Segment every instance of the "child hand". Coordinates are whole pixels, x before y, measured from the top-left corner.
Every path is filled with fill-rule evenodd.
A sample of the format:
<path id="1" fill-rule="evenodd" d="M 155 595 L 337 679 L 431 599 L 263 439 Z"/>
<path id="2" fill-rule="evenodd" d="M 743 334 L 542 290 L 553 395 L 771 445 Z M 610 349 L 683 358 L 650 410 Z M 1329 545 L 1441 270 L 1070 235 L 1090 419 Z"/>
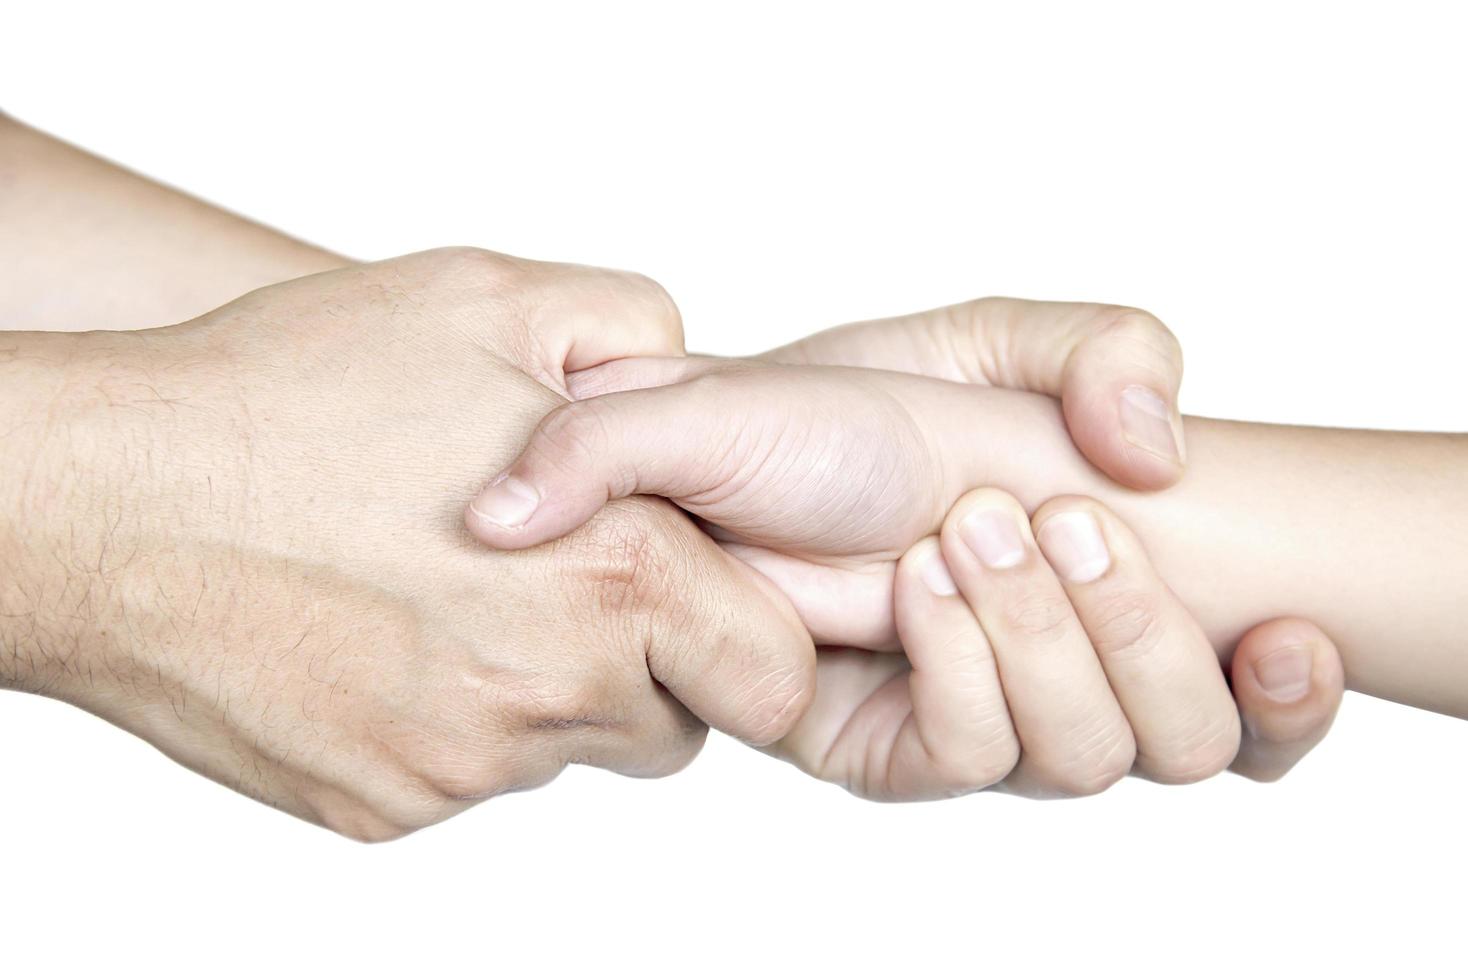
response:
<path id="1" fill-rule="evenodd" d="M 628 358 L 578 373 L 568 381 L 576 401 L 555 409 L 539 423 L 522 455 L 467 508 L 466 521 L 473 534 L 492 546 L 509 549 L 540 545 L 580 526 L 611 499 L 636 494 L 663 495 L 697 516 L 729 550 L 764 573 L 788 595 L 817 643 L 896 650 L 892 615 L 892 580 L 896 559 L 921 538 L 936 531 L 952 503 L 969 487 L 993 483 L 999 470 L 1077 474 L 1063 485 L 1081 488 L 1098 478 L 1073 450 L 1052 399 L 905 374 L 856 368 L 787 366 L 712 358 Z"/>
<path id="2" fill-rule="evenodd" d="M 940 535 L 919 541 L 899 562 L 895 583 L 896 629 L 906 657 L 851 649 L 823 651 L 818 660 L 817 698 L 795 729 L 772 750 L 806 771 L 871 799 L 907 800 L 950 796 L 990 787 L 1035 797 L 1088 795 L 1132 772 L 1166 783 L 1196 782 L 1229 767 L 1257 779 L 1277 779 L 1325 735 L 1343 695 L 1343 672 L 1336 648 L 1318 629 L 1299 619 L 1274 620 L 1246 633 L 1232 660 L 1233 694 L 1202 631 L 1156 574 L 1133 533 L 1108 509 L 1086 498 L 1057 498 L 1028 518 L 1015 499 L 987 488 L 964 495 L 945 520 Z"/>

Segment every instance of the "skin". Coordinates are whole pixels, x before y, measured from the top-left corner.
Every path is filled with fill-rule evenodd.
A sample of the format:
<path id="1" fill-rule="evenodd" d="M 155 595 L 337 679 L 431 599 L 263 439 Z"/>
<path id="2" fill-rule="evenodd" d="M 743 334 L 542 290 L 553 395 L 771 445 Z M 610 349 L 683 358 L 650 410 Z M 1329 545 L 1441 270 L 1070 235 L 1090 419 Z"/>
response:
<path id="1" fill-rule="evenodd" d="M 713 359 L 633 359 L 604 366 L 573 385 L 582 399 L 546 416 L 515 463 L 492 481 L 465 514 L 473 533 L 496 548 L 517 548 L 553 539 L 612 499 L 635 493 L 664 495 L 704 520 L 727 548 L 780 584 L 820 643 L 890 650 L 904 637 L 890 612 L 898 559 L 926 536 L 940 534 L 942 556 L 992 645 L 1022 751 L 1014 770 L 1023 785 L 1088 793 L 1137 764 L 1158 778 L 1173 780 L 1218 767 L 1236 733 L 1210 727 L 1225 692 L 1217 672 L 1204 676 L 1202 650 L 1230 651 L 1251 624 L 1297 608 L 1322 625 L 1338 643 L 1352 688 L 1431 710 L 1468 715 L 1468 661 L 1460 653 L 1468 621 L 1460 586 L 1468 577 L 1468 514 L 1461 505 L 1468 441 L 1459 436 L 1315 430 L 1190 419 L 1185 422 L 1193 459 L 1184 480 L 1165 493 L 1144 495 L 1118 488 L 1088 465 L 1067 438 L 1059 405 L 1044 397 L 870 369 L 795 366 Z M 1038 529 L 1059 509 L 1100 522 L 1112 569 L 1097 582 L 1062 583 L 1036 556 Z M 1005 661 L 1004 645 L 1022 641 L 1047 652 L 1048 663 Z M 984 528 L 1009 540 L 996 561 L 975 543 Z M 868 692 L 856 690 L 834 717 L 854 718 Z M 795 747 L 802 765 L 820 770 L 822 754 Z M 1003 488 L 978 505 L 965 493 L 984 485 Z M 1088 498 L 1054 499 L 1080 489 Z"/>
<path id="2" fill-rule="evenodd" d="M 780 594 L 660 501 L 634 501 L 565 541 L 524 555 L 497 555 L 474 545 L 455 518 L 463 495 L 484 478 L 484 460 L 507 459 L 538 419 L 564 399 L 564 373 L 621 351 L 679 346 L 676 311 L 653 283 L 627 274 L 514 260 L 471 250 L 443 250 L 296 280 L 251 293 L 211 314 L 175 327 L 129 333 L 9 334 L 0 366 L 0 413 L 22 468 L 8 468 L 0 488 L 0 555 L 9 574 L 0 585 L 0 684 L 71 701 L 143 737 L 180 762 L 254 797 L 358 839 L 382 840 L 443 819 L 493 794 L 541 785 L 572 762 L 648 777 L 680 769 L 700 748 L 706 722 L 756 744 L 782 737 L 803 713 L 812 690 L 813 648 Z"/>
<path id="3" fill-rule="evenodd" d="M 343 774 L 299 764 L 304 744 L 261 750 L 260 729 L 321 732 L 307 695 L 320 680 L 292 670 L 313 641 L 308 637 L 274 667 L 275 685 L 262 685 L 235 664 L 239 646 L 203 627 L 204 583 L 139 572 L 136 550 L 121 577 L 143 580 L 142 589 L 199 588 L 200 605 L 185 628 L 166 610 L 151 610 L 146 622 L 171 636 L 164 651 L 139 641 L 137 618 L 126 616 L 132 642 L 119 653 L 73 617 L 56 627 L 34 601 L 58 594 L 91 604 L 117 592 L 108 562 L 81 555 L 118 530 L 102 533 L 75 515 L 110 506 L 144 517 L 187 511 L 170 486 L 128 498 L 116 495 L 104 466 L 81 473 L 74 460 L 107 456 L 54 450 L 57 433 L 118 448 L 82 394 L 91 386 L 129 386 L 132 371 L 157 369 L 109 336 L 68 348 L 53 338 L 18 338 L 3 366 L 10 398 L 0 403 L 17 457 L 33 459 L 21 484 L 78 493 L 87 507 L 58 508 L 54 492 L 22 515 L 13 483 L 5 483 L 7 567 L 27 572 L 22 557 L 47 565 L 65 554 L 70 578 L 21 574 L 8 583 L 6 623 L 26 623 L 25 638 L 0 646 L 0 683 L 66 698 L 121 722 L 185 761 L 249 793 L 363 839 L 386 838 L 461 808 L 473 797 L 523 784 L 512 767 L 479 766 L 480 785 L 437 787 L 395 763 L 383 772 Z M 252 288 L 352 263 L 160 185 L 0 116 L 0 176 L 6 216 L 0 247 L 8 268 L 23 270 L 0 296 L 0 324 L 34 330 L 119 329 L 192 319 Z M 1159 485 L 1177 478 L 1179 461 L 1133 454 L 1114 409 L 1086 410 L 1127 384 L 1152 383 L 1172 405 L 1182 365 L 1164 356 L 1177 347 L 1164 327 L 1131 311 L 1066 304 L 1029 304 L 1050 314 L 1042 317 L 975 317 L 996 300 L 827 332 L 770 355 L 797 362 L 863 363 L 874 358 L 891 367 L 982 383 L 1050 385 L 1063 395 L 1076 440 L 1107 473 L 1136 486 Z M 1233 768 L 1259 779 L 1277 778 L 1324 734 L 1340 697 L 1330 681 L 1335 649 L 1312 626 L 1269 623 L 1240 641 L 1233 684 L 1246 735 Z M 697 584 L 709 574 L 660 559 L 697 556 L 685 543 L 686 525 L 642 501 L 606 517 L 616 556 L 576 552 L 602 572 L 632 551 Z M 319 762 L 334 753 L 371 757 L 351 739 L 364 737 L 371 709 L 397 716 L 411 699 L 395 669 L 358 671 L 356 708 L 336 715 Z M 435 757 L 506 755 L 506 745 L 525 745 L 524 756 L 556 759 L 562 726 L 515 728 L 513 741 L 491 725 L 454 738 L 439 724 L 414 758 L 420 769 Z M 1303 634 L 1324 666 L 1308 695 L 1283 705 L 1263 693 L 1247 666 Z M 179 402 L 171 398 L 165 425 L 133 398 L 106 414 L 131 416 L 128 435 L 190 445 L 199 433 L 169 434 Z M 681 352 L 675 312 L 660 294 L 649 351 Z M 37 441 L 7 424 L 45 400 L 61 422 Z M 318 602 L 306 575 L 275 577 L 277 606 Z M 678 765 L 678 735 L 669 750 L 639 760 L 630 750 L 620 767 L 648 774 Z M 568 608 L 581 610 L 582 573 L 573 567 L 550 575 Z M 290 536 L 319 537 L 321 517 L 295 511 L 273 522 Z M 213 570 L 216 593 L 247 582 L 242 565 L 222 562 Z M 908 669 L 902 656 L 864 654 L 863 665 L 893 676 Z M 218 696 L 231 676 L 225 724 L 199 711 L 198 702 Z M 218 670 L 215 687 L 203 692 L 165 679 Z M 440 719 L 451 700 L 419 697 L 418 713 Z M 560 674 L 565 686 L 596 686 L 598 670 Z M 244 613 L 269 617 L 272 608 L 254 591 Z M 481 253 L 466 253 L 463 264 L 511 262 Z M 180 748 L 179 740 L 211 744 L 202 754 Z M 324 417 L 342 411 L 320 392 Z M 242 324 L 222 311 L 201 321 Z M 650 292 L 644 280 L 628 279 L 636 296 Z M 98 663 L 119 674 L 100 685 Z M 655 607 L 678 602 L 648 591 Z M 64 538 L 66 547 L 51 556 L 45 550 Z M 635 343 L 608 355 L 639 353 Z M 291 693 L 304 695 L 292 715 Z M 413 664 L 398 651 L 391 663 Z"/>
<path id="4" fill-rule="evenodd" d="M 0 329 L 44 331 L 123 330 L 178 323 L 197 317 L 251 290 L 285 280 L 349 265 L 350 261 L 147 179 L 0 114 L 0 197 L 4 219 L 0 224 L 0 265 L 7 270 L 6 287 L 0 297 Z"/>
<path id="5" fill-rule="evenodd" d="M 935 538 L 916 544 L 895 570 L 894 627 L 905 655 L 827 649 L 820 660 L 817 705 L 787 755 L 798 765 L 861 793 L 888 798 L 948 794 L 987 785 L 1031 795 L 1065 795 L 1067 776 L 1088 749 L 1073 728 L 1054 776 L 1040 782 L 1015 778 L 1015 743 L 1046 744 L 1049 711 L 1023 713 L 995 712 L 997 668 L 975 667 L 987 659 L 1005 659 L 1018 691 L 1034 658 L 1045 655 L 1045 639 L 1010 632 L 995 643 L 961 601 L 933 594 L 924 567 L 943 560 Z M 1123 485 L 1143 488 L 1176 482 L 1184 440 L 1175 402 L 1183 364 L 1176 340 L 1157 318 L 1135 308 L 990 298 L 920 313 L 832 328 L 761 356 L 786 364 L 878 367 L 969 384 L 1031 391 L 1059 398 L 1071 435 L 1092 464 Z M 1278 779 L 1328 732 L 1340 700 L 1344 677 L 1337 649 L 1317 626 L 1286 616 L 1245 631 L 1232 651 L 1229 680 L 1242 725 L 1230 769 L 1257 780 Z M 1150 675 L 1109 676 L 1129 725 L 1160 734 L 1152 709 L 1172 718 L 1182 737 L 1163 741 L 1162 766 L 1155 751 L 1134 761 L 1133 772 L 1177 782 L 1205 777 L 1232 741 L 1230 713 L 1207 699 L 1211 658 L 1200 651 L 1185 612 L 1172 618 L 1174 649 L 1191 649 L 1191 680 L 1206 697 L 1184 696 L 1183 703 L 1206 706 L 1194 719 L 1168 711 L 1167 701 L 1147 696 Z M 1129 431 L 1122 393 L 1139 386 L 1161 395 L 1170 417 L 1161 443 Z M 1158 609 L 1178 606 L 1164 582 L 1149 574 L 1144 555 L 1130 569 L 1114 561 L 1106 577 L 1127 580 Z M 942 724 L 941 717 L 982 717 L 986 705 L 952 695 L 964 691 L 984 691 L 999 722 L 980 747 Z M 1111 659 L 1105 608 L 1081 602 L 1073 608 L 1103 666 Z M 1224 733 L 1199 754 L 1187 747 L 1199 731 Z M 972 576 L 961 581 L 976 607 L 989 595 Z M 829 690 L 874 692 L 863 701 L 822 697 Z M 1076 787 L 1070 791 L 1093 789 L 1115 773 Z M 920 737 L 939 716 L 937 733 Z M 1154 424 L 1140 435 L 1159 435 Z M 973 684 L 976 669 L 986 683 Z"/>

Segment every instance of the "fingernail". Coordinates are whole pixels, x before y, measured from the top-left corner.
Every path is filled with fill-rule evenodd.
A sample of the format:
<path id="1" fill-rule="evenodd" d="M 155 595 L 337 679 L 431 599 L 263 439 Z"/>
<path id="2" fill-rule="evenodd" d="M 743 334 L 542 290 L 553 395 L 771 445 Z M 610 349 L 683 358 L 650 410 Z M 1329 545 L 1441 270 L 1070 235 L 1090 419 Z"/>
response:
<path id="1" fill-rule="evenodd" d="M 1009 511 L 995 510 L 977 512 L 964 519 L 959 528 L 961 538 L 984 565 L 992 569 L 1006 569 L 1020 564 L 1024 560 L 1025 544 L 1013 515 Z"/>
<path id="2" fill-rule="evenodd" d="M 522 480 L 503 474 L 487 486 L 470 505 L 473 511 L 487 521 L 503 527 L 514 528 L 525 524 L 535 512 L 540 498 L 534 487 Z"/>
<path id="3" fill-rule="evenodd" d="M 1311 649 L 1307 646 L 1293 646 L 1280 649 L 1254 662 L 1253 669 L 1261 688 L 1268 697 L 1277 702 L 1288 703 L 1298 701 L 1309 692 L 1313 659 Z"/>
<path id="4" fill-rule="evenodd" d="M 1044 522 L 1037 535 L 1045 555 L 1054 570 L 1063 578 L 1074 583 L 1088 583 L 1100 578 L 1110 568 L 1110 556 L 1098 523 L 1092 515 L 1083 510 L 1055 515 Z"/>
<path id="5" fill-rule="evenodd" d="M 1123 434 L 1129 442 L 1146 451 L 1173 462 L 1181 462 L 1182 455 L 1174 427 L 1174 413 L 1169 403 L 1152 390 L 1139 386 L 1132 386 L 1123 390 L 1121 397 L 1120 420 Z"/>
<path id="6" fill-rule="evenodd" d="M 919 558 L 919 574 L 924 583 L 933 594 L 940 597 L 950 597 L 956 595 L 958 590 L 945 561 L 942 556 L 940 548 L 936 542 L 928 542 Z"/>

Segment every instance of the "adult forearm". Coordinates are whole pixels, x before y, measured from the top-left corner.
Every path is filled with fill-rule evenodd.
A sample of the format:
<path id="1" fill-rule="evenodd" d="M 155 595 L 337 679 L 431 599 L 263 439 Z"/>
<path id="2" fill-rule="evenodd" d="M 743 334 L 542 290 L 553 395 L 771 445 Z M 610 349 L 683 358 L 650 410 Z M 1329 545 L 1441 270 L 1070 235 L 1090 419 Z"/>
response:
<path id="1" fill-rule="evenodd" d="M 83 560 L 79 543 L 94 538 L 96 508 L 90 505 L 93 475 L 82 462 L 100 455 L 88 427 L 77 425 L 73 407 L 77 396 L 71 366 L 79 338 L 55 334 L 14 333 L 0 341 L 0 417 L 5 463 L 0 475 L 0 686 L 58 694 L 71 688 L 82 661 L 83 631 L 73 628 L 91 604 L 90 577 L 82 567 L 97 557 L 93 553 Z"/>
<path id="2" fill-rule="evenodd" d="M 1069 445 L 1053 402 L 1029 401 L 1030 421 L 996 437 L 980 464 L 1031 508 L 1056 494 L 1078 492 L 1093 495 L 1114 509 L 1139 532 L 1162 574 L 1199 619 L 1220 651 L 1228 651 L 1247 628 L 1272 617 L 1289 614 L 1311 618 L 1339 643 L 1352 689 L 1439 711 L 1468 716 L 1468 438 L 1459 436 L 1301 428 L 1196 419 L 1187 419 L 1188 473 L 1178 487 L 1149 495 L 1120 489 L 1089 468 Z M 981 482 L 985 475 L 971 469 L 958 479 Z"/>
<path id="3" fill-rule="evenodd" d="M 175 329 L 135 332 L 17 332 L 0 336 L 0 444 L 6 453 L 0 487 L 0 685 L 47 694 L 82 705 L 116 721 L 120 707 L 162 679 L 162 666 L 152 658 L 162 636 L 184 643 L 191 630 L 206 634 L 214 606 L 197 583 L 220 575 L 205 562 L 169 549 L 186 532 L 180 508 L 213 485 L 216 511 L 226 511 L 224 486 L 234 475 L 216 439 L 189 437 L 183 424 L 212 416 L 195 382 L 186 379 L 198 350 L 177 341 L 164 348 Z M 179 474 L 206 473 L 204 491 L 183 485 Z M 170 599 L 188 593 L 187 617 L 178 614 Z"/>
<path id="4" fill-rule="evenodd" d="M 346 260 L 129 171 L 0 115 L 0 263 L 7 271 L 7 285 L 0 299 L 0 330 L 132 329 L 187 320 L 260 286 L 341 266 Z"/>

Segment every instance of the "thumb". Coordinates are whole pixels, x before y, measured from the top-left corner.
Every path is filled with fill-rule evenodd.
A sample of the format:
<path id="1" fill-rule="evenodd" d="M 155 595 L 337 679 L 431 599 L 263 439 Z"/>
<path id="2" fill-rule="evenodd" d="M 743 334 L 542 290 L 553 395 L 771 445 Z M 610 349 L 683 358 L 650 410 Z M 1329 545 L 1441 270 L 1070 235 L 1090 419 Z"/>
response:
<path id="1" fill-rule="evenodd" d="M 1182 353 L 1175 337 L 1155 316 L 1133 308 L 1090 303 L 1044 302 L 1007 298 L 987 298 L 906 316 L 839 326 L 763 356 L 781 363 L 865 366 L 1040 393 L 1060 398 L 1074 443 L 1091 462 L 1117 482 L 1139 489 L 1161 489 L 1180 479 L 1185 457 L 1182 426 L 1176 403 L 1182 375 Z"/>
<path id="2" fill-rule="evenodd" d="M 693 379 L 641 390 L 615 391 L 562 405 L 545 416 L 532 433 L 525 449 L 507 469 L 492 479 L 466 509 L 465 522 L 476 538 L 491 546 L 510 550 L 534 546 L 560 537 L 581 526 L 610 500 L 644 493 L 678 500 L 717 490 L 739 471 L 739 430 L 713 373 L 697 375 L 713 368 L 678 359 L 671 373 Z"/>
<path id="3" fill-rule="evenodd" d="M 1339 654 L 1331 640 L 1312 624 L 1300 619 L 1277 619 L 1253 628 L 1238 642 L 1231 668 L 1234 695 L 1243 721 L 1244 736 L 1232 769 L 1252 779 L 1269 782 L 1281 777 L 1315 747 L 1329 729 L 1342 700 L 1345 674 Z"/>
<path id="4" fill-rule="evenodd" d="M 1181 478 L 1185 457 L 1183 427 L 1177 404 L 1183 366 L 1180 346 L 1173 335 L 1157 318 L 1140 310 L 1106 308 L 1085 320 L 1059 369 L 1059 392 L 1067 425 L 1078 448 L 1101 470 L 1122 484 L 1145 490 L 1166 488 Z M 1030 351 L 1030 356 L 1045 357 L 1043 351 Z"/>

